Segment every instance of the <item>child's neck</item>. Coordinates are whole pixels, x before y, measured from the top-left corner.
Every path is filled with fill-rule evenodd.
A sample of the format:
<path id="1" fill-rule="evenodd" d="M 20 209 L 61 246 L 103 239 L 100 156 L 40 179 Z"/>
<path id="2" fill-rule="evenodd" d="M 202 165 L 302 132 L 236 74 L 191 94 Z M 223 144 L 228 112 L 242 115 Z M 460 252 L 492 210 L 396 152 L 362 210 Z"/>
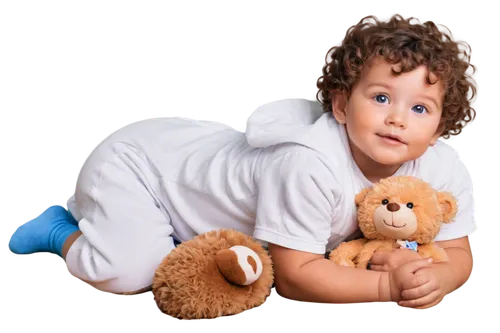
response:
<path id="1" fill-rule="evenodd" d="M 381 179 L 389 177 L 394 175 L 397 171 L 401 165 L 395 166 L 390 168 L 390 169 L 386 166 L 382 166 L 388 169 L 383 169 L 376 167 L 365 167 L 361 165 L 357 164 L 363 174 L 370 182 L 375 183 L 381 180 Z"/>

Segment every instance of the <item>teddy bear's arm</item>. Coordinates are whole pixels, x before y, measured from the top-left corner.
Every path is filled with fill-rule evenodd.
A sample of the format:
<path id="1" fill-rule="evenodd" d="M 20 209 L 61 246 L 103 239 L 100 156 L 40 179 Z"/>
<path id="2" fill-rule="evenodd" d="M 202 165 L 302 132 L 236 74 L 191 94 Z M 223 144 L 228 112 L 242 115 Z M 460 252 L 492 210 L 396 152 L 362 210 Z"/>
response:
<path id="1" fill-rule="evenodd" d="M 359 256 L 356 268 L 361 268 L 366 269 L 368 262 L 371 258 L 375 251 L 379 250 L 384 251 L 390 251 L 394 248 L 394 244 L 395 244 L 393 240 L 372 240 L 365 245 Z"/>
<path id="2" fill-rule="evenodd" d="M 433 258 L 433 262 L 436 263 L 440 262 L 449 261 L 448 256 L 445 250 L 434 243 L 429 243 L 431 244 L 419 245 L 417 250 L 419 254 L 425 258 L 429 258 L 429 257 Z"/>
<path id="3" fill-rule="evenodd" d="M 355 267 L 355 263 L 354 260 L 361 251 L 364 245 L 367 241 L 367 239 L 362 238 L 346 242 L 341 243 L 335 250 L 333 250 L 330 254 L 329 258 L 338 265 L 350 267 Z"/>

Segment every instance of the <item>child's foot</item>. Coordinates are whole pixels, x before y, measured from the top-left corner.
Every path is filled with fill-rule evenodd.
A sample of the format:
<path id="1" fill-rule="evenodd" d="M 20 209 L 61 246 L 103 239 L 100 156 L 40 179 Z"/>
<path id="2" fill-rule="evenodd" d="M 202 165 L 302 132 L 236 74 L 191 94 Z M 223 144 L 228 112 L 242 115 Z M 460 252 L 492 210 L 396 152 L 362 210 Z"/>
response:
<path id="1" fill-rule="evenodd" d="M 39 252 L 49 252 L 57 254 L 62 257 L 62 248 L 67 237 L 73 233 L 79 230 L 77 225 L 73 224 L 75 220 L 63 207 L 55 205 L 50 207 L 39 216 L 19 227 L 13 235 L 9 243 L 9 247 L 11 251 L 17 254 L 29 254 Z"/>

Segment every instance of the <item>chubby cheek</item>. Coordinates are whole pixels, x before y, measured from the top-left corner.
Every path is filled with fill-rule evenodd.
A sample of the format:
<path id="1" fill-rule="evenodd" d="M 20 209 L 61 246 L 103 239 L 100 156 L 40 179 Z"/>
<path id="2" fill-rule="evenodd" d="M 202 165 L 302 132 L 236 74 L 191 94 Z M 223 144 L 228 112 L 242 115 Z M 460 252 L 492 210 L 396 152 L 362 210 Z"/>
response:
<path id="1" fill-rule="evenodd" d="M 348 121 L 346 125 L 349 139 L 356 147 L 365 153 L 367 153 L 370 149 L 368 142 L 370 141 L 368 137 L 369 135 L 369 129 L 361 123 L 350 122 Z"/>
<path id="2" fill-rule="evenodd" d="M 424 133 L 420 132 L 414 133 L 413 137 L 409 146 L 409 153 L 413 156 L 417 157 L 423 154 L 427 149 L 431 143 L 432 138 L 435 132 L 429 132 L 429 131 Z"/>
<path id="3" fill-rule="evenodd" d="M 414 160 L 415 159 L 416 159 L 425 153 L 425 152 L 428 147 L 428 145 L 420 144 L 412 144 L 414 145 L 410 145 L 410 149 L 408 149 L 408 159 Z"/>
<path id="4" fill-rule="evenodd" d="M 351 138 L 357 146 L 363 146 L 367 140 L 373 140 L 372 136 L 374 135 L 376 127 L 377 122 L 380 123 L 384 119 L 377 119 L 376 113 L 372 112 L 368 105 L 354 105 L 352 110 L 348 110 L 347 124 L 346 124 Z"/>

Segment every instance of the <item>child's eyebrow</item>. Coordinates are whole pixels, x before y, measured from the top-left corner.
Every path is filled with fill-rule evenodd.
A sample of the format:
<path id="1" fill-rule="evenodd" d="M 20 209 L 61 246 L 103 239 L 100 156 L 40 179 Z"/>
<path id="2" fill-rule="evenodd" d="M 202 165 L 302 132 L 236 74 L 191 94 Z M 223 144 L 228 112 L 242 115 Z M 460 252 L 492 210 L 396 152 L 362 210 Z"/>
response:
<path id="1" fill-rule="evenodd" d="M 382 82 L 376 82 L 369 84 L 367 87 L 367 89 L 370 88 L 374 86 L 381 86 L 390 90 L 391 88 L 392 90 L 392 86 L 386 83 Z"/>

